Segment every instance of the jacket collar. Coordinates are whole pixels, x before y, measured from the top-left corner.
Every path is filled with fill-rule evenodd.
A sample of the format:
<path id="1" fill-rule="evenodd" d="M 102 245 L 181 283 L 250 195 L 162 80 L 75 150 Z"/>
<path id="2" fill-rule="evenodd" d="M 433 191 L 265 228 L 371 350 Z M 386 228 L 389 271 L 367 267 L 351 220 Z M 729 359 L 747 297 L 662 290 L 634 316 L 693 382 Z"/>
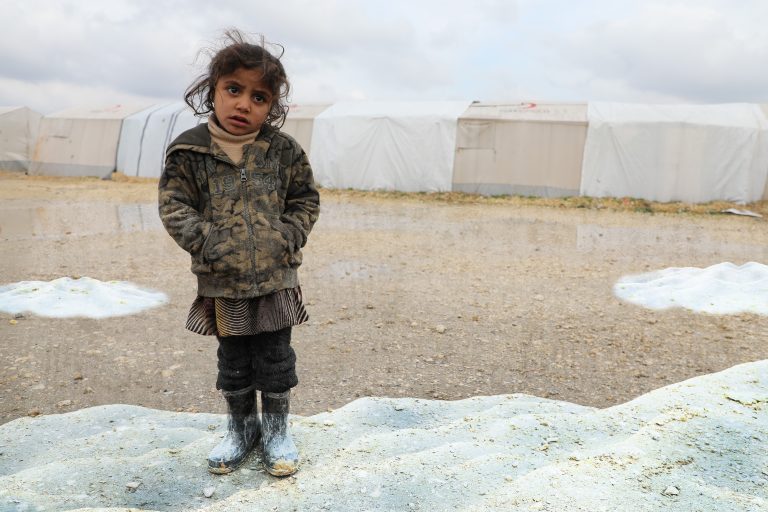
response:
<path id="1" fill-rule="evenodd" d="M 169 145 L 166 152 L 166 156 L 178 150 L 188 150 L 205 154 L 209 154 L 216 158 L 231 162 L 231 161 L 224 151 L 216 144 L 212 143 L 210 132 L 207 123 L 201 123 L 195 127 L 182 133 Z M 261 128 L 256 140 L 251 144 L 244 146 L 244 155 L 247 153 L 255 153 L 252 157 L 257 162 L 263 162 L 267 152 L 276 133 L 276 129 L 270 126 L 265 124 Z"/>

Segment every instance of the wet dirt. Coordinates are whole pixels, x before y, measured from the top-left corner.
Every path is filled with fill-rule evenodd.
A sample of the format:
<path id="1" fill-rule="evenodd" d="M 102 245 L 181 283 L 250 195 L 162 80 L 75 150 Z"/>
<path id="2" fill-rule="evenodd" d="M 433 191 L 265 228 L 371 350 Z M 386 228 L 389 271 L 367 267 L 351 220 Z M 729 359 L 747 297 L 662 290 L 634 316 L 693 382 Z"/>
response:
<path id="1" fill-rule="evenodd" d="M 479 395 L 522 393 L 602 407 L 614 405 L 675 381 L 768 357 L 768 319 L 755 315 L 713 316 L 677 309 L 655 312 L 619 301 L 611 289 L 620 276 L 671 267 L 768 261 L 767 221 L 751 217 L 623 212 L 520 204 L 516 200 L 454 204 L 421 195 L 394 197 L 322 191 L 322 215 L 308 243 L 300 276 L 311 321 L 293 330 L 300 382 L 294 393 L 292 412 L 304 415 L 338 407 L 362 396 L 416 397 L 447 400 Z M 58 413 L 106 403 L 125 403 L 169 410 L 223 412 L 223 403 L 215 389 L 216 340 L 184 331 L 184 319 L 196 292 L 188 257 L 164 232 L 155 213 L 155 182 L 47 179 L 2 174 L 0 184 L 0 284 L 84 275 L 101 280 L 124 280 L 168 294 L 169 304 L 134 316 L 105 319 L 54 319 L 28 315 L 18 318 L 0 311 L 0 423 L 26 415 Z"/>

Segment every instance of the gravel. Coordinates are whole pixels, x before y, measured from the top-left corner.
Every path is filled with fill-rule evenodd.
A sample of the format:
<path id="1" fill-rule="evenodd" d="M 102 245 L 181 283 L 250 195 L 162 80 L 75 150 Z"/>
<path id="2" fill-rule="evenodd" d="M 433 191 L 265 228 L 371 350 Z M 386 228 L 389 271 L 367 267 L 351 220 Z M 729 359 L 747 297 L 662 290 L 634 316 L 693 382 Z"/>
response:
<path id="1" fill-rule="evenodd" d="M 311 322 L 293 329 L 300 382 L 294 393 L 292 412 L 305 416 L 338 407 L 362 396 L 408 397 L 453 400 L 479 395 L 522 393 L 598 407 L 618 404 L 662 386 L 768 356 L 768 319 L 755 315 L 713 316 L 677 309 L 655 312 L 622 302 L 612 295 L 612 286 L 620 276 L 677 266 L 708 266 L 722 262 L 768 262 L 766 220 L 739 216 L 653 213 L 535 205 L 513 199 L 450 202 L 427 195 L 361 194 L 322 190 L 322 215 L 307 245 L 300 276 Z M 72 276 L 124 280 L 169 294 L 170 304 L 135 316 L 109 319 L 57 319 L 0 313 L 0 424 L 21 416 L 57 413 L 95 405 L 123 403 L 176 411 L 224 412 L 224 404 L 215 389 L 216 340 L 184 331 L 184 319 L 196 292 L 188 257 L 159 226 L 153 205 L 156 183 L 47 179 L 0 175 L 0 284 Z M 66 211 L 98 213 L 66 216 Z"/>

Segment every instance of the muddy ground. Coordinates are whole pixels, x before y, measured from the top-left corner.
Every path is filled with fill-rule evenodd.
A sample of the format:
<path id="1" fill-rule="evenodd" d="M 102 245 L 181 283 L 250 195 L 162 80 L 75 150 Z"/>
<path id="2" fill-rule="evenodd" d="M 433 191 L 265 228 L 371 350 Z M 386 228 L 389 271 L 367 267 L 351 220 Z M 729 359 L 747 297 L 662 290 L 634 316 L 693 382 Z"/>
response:
<path id="1" fill-rule="evenodd" d="M 712 316 L 679 309 L 656 312 L 618 301 L 611 289 L 620 276 L 676 266 L 707 266 L 722 262 L 768 262 L 768 233 L 765 220 L 739 216 L 681 213 L 651 213 L 652 207 L 619 212 L 598 202 L 565 208 L 574 203 L 515 199 L 487 200 L 462 197 L 322 191 L 322 214 L 307 246 L 300 276 L 312 321 L 293 330 L 300 382 L 294 393 L 293 412 L 306 415 L 341 406 L 361 396 L 417 397 L 450 400 L 479 395 L 522 393 L 600 407 L 614 405 L 670 383 L 768 357 L 768 319 L 756 315 Z M 21 416 L 57 413 L 100 404 L 123 403 L 179 411 L 224 412 L 223 403 L 214 387 L 216 339 L 185 332 L 184 319 L 196 292 L 188 257 L 161 229 L 154 204 L 156 183 L 150 181 L 34 178 L 0 172 L 0 284 L 80 275 L 105 280 L 126 280 L 167 293 L 168 305 L 133 316 L 102 320 L 45 318 L 27 314 L 21 319 L 0 311 L 0 424 Z"/>

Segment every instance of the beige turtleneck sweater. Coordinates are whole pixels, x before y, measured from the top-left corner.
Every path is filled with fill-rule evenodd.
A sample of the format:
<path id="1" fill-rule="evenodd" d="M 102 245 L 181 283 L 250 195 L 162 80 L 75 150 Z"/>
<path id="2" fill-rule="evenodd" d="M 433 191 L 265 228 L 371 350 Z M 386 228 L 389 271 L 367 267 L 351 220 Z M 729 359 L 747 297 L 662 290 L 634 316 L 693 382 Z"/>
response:
<path id="1" fill-rule="evenodd" d="M 237 164 L 241 161 L 243 152 L 243 146 L 253 142 L 258 135 L 259 131 L 244 135 L 236 136 L 225 131 L 218 123 L 215 117 L 211 116 L 208 123 L 208 128 L 212 138 L 234 163 Z"/>

